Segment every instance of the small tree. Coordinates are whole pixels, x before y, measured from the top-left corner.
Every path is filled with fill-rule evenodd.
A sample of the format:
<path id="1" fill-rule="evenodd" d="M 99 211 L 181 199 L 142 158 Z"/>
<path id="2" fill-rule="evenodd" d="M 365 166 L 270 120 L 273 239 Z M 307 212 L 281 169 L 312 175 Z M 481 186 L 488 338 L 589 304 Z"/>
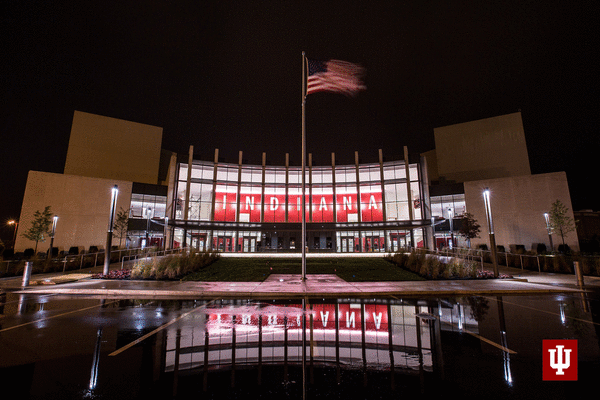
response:
<path id="1" fill-rule="evenodd" d="M 122 208 L 121 207 L 116 216 L 115 221 L 113 227 L 113 236 L 119 239 L 119 248 L 121 247 L 123 238 L 127 238 L 128 231 L 129 211 Z"/>
<path id="2" fill-rule="evenodd" d="M 576 222 L 568 214 L 569 210 L 560 200 L 556 200 L 552 205 L 549 213 L 550 227 L 553 231 L 557 232 L 561 237 L 563 246 L 565 243 L 565 238 L 570 232 L 575 231 L 576 227 Z"/>
<path id="3" fill-rule="evenodd" d="M 475 219 L 471 213 L 465 212 L 467 213 L 462 214 L 461 219 L 461 227 L 459 231 L 460 235 L 466 238 L 469 249 L 471 246 L 471 239 L 479 237 L 480 230 L 480 226 Z"/>
<path id="4" fill-rule="evenodd" d="M 34 218 L 32 222 L 31 226 L 22 236 L 31 241 L 35 241 L 36 245 L 35 244 L 34 254 L 37 254 L 37 248 L 39 241 L 44 242 L 47 236 L 51 234 L 50 230 L 52 223 L 50 206 L 46 206 L 44 211 L 40 212 L 39 210 L 34 213 Z"/>

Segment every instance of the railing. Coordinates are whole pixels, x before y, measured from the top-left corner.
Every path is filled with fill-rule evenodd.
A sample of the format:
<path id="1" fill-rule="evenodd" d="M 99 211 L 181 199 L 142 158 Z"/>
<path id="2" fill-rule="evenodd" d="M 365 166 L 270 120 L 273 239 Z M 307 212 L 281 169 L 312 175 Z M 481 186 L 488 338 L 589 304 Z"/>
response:
<path id="1" fill-rule="evenodd" d="M 454 258 L 458 258 L 466 260 L 480 264 L 482 271 L 484 267 L 484 258 L 483 254 L 477 253 L 480 250 L 475 250 L 464 248 L 457 248 L 440 250 L 438 249 L 434 250 L 430 250 L 425 248 L 407 248 L 406 251 L 415 251 L 424 252 L 430 255 L 434 255 L 438 257 Z"/>
<path id="2" fill-rule="evenodd" d="M 158 250 L 152 247 L 145 248 L 135 248 L 111 250 L 110 252 L 111 262 L 114 258 L 116 262 L 121 262 L 121 269 L 123 269 L 124 261 L 145 257 L 152 257 L 178 253 L 191 250 L 188 248 L 181 248 L 165 250 Z M 105 255 L 105 251 L 101 251 L 93 253 L 84 253 L 76 255 L 67 255 L 60 257 L 53 257 L 51 263 L 63 263 L 63 272 L 67 270 L 67 265 L 72 266 L 78 266 L 80 270 L 86 267 L 95 267 L 103 264 Z M 8 276 L 11 265 L 17 265 L 24 260 L 22 259 L 18 260 L 4 260 L 3 263 L 6 263 L 6 268 L 1 268 Z"/>
<path id="3" fill-rule="evenodd" d="M 136 254 L 124 256 L 121 259 L 121 269 L 123 269 L 125 260 L 130 261 L 134 259 L 156 257 L 169 255 L 174 254 L 178 254 L 192 250 L 189 246 L 185 248 L 180 248 L 165 250 L 153 250 L 149 247 L 148 251 L 142 252 Z"/>
<path id="4" fill-rule="evenodd" d="M 497 251 L 497 258 L 498 264 L 510 267 L 531 270 L 550 272 L 574 272 L 573 262 L 578 261 L 584 264 L 588 274 L 600 276 L 600 257 L 596 256 L 576 255 L 561 254 L 557 253 L 545 254 L 534 254 L 503 252 Z M 489 250 L 462 248 L 447 249 L 443 250 L 429 251 L 426 252 L 451 257 L 453 257 L 480 262 L 482 270 L 485 262 L 491 262 L 493 253 Z"/>

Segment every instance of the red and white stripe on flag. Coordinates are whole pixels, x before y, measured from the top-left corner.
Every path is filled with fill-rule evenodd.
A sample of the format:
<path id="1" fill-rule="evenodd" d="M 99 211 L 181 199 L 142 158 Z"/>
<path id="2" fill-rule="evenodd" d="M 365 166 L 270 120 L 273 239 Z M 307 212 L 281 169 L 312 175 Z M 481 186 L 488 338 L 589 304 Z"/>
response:
<path id="1" fill-rule="evenodd" d="M 321 91 L 336 92 L 351 96 L 356 95 L 359 91 L 367 89 L 362 80 L 364 73 L 364 68 L 357 64 L 339 60 L 330 60 L 324 62 L 310 59 L 308 61 L 307 95 L 313 93 Z"/>

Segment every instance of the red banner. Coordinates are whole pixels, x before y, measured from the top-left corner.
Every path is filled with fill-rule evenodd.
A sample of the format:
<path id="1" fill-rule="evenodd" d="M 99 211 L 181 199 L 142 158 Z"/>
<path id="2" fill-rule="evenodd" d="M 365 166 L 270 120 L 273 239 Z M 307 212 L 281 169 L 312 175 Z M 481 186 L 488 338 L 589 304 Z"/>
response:
<path id="1" fill-rule="evenodd" d="M 261 194 L 250 194 L 240 193 L 240 222 L 261 222 Z"/>
<path id="2" fill-rule="evenodd" d="M 302 195 L 290 194 L 288 197 L 288 222 L 302 222 L 302 216 L 301 212 L 302 206 L 301 201 L 302 203 Z M 305 200 L 307 209 L 305 219 L 306 217 L 306 221 L 310 221 L 308 212 L 309 196 L 305 194 Z"/>
<path id="3" fill-rule="evenodd" d="M 357 194 L 336 194 L 337 222 L 358 222 L 358 213 L 357 198 Z"/>
<path id="4" fill-rule="evenodd" d="M 235 221 L 235 217 L 237 204 L 237 193 L 219 193 L 216 193 L 215 201 L 214 220 L 217 221 Z"/>
<path id="5" fill-rule="evenodd" d="M 379 192 L 361 193 L 361 214 L 362 222 L 368 222 L 383 221 L 383 216 L 382 195 L 380 191 Z"/>
<path id="6" fill-rule="evenodd" d="M 313 195 L 312 202 L 312 222 L 333 222 L 333 211 L 334 207 L 333 200 L 333 194 L 321 194 L 317 195 Z"/>
<path id="7" fill-rule="evenodd" d="M 302 196 L 298 194 L 290 194 L 286 205 L 285 194 L 265 194 L 264 213 L 263 221 L 261 221 L 261 211 L 263 206 L 261 193 L 241 193 L 239 201 L 239 222 L 285 222 L 285 212 L 286 206 L 288 211 L 288 222 L 301 222 L 301 202 Z M 337 194 L 335 198 L 335 205 L 337 222 L 358 222 L 358 211 L 360 206 L 362 222 L 368 222 L 383 221 L 383 211 L 382 194 L 378 192 L 360 193 L 360 204 L 357 203 L 357 193 Z M 334 199 L 333 194 L 314 194 L 312 198 L 312 221 L 309 212 L 309 196 L 306 194 L 306 222 L 334 222 Z M 232 192 L 216 192 L 214 221 L 221 221 L 236 222 L 237 194 Z"/>
<path id="8" fill-rule="evenodd" d="M 265 194 L 264 221 L 265 222 L 285 222 L 285 206 L 286 208 L 285 195 L 283 194 Z"/>

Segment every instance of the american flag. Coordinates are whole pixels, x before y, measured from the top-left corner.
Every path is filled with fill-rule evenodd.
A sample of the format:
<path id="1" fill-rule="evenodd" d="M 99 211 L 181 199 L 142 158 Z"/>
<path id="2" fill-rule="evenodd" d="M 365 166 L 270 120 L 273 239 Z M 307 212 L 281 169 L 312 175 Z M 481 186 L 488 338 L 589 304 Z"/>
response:
<path id="1" fill-rule="evenodd" d="M 308 74 L 306 95 L 321 91 L 338 92 L 350 96 L 356 95 L 359 91 L 367 89 L 362 80 L 364 73 L 364 68 L 359 65 L 344 61 L 336 60 L 322 61 L 307 59 L 308 63 Z"/>

